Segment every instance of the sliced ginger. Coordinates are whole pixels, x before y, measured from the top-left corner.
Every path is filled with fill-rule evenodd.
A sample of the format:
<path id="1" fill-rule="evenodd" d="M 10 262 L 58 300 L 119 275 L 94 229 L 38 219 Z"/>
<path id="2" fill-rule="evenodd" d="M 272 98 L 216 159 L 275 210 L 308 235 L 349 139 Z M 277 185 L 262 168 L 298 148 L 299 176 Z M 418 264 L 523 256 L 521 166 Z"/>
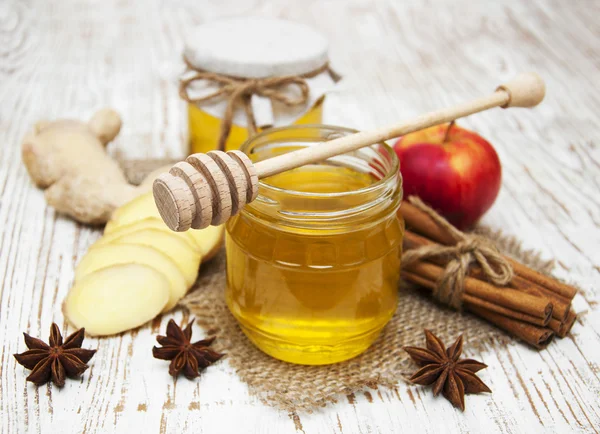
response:
<path id="1" fill-rule="evenodd" d="M 176 263 L 183 275 L 188 287 L 192 286 L 196 280 L 201 260 L 201 256 L 199 252 L 194 250 L 184 241 L 176 236 L 174 231 L 169 233 L 165 231 L 156 229 L 144 229 L 127 233 L 109 242 L 118 244 L 123 243 L 141 245 L 152 247 L 161 252 L 167 256 Z M 101 238 L 97 245 L 106 245 Z"/>
<path id="2" fill-rule="evenodd" d="M 209 260 L 216 255 L 222 246 L 224 235 L 224 225 L 218 226 L 210 226 L 204 229 L 198 230 L 189 230 L 185 233 L 190 233 L 193 238 L 200 249 L 200 252 L 202 256 L 202 261 L 205 262 Z"/>
<path id="3" fill-rule="evenodd" d="M 153 194 L 150 192 L 142 195 L 124 205 L 116 210 L 105 228 L 105 234 L 107 235 L 127 227 L 137 224 L 143 220 L 148 222 L 147 225 L 158 225 L 175 234 L 192 239 L 200 250 L 203 262 L 211 259 L 219 250 L 222 243 L 224 231 L 224 225 L 218 226 L 210 226 L 204 229 L 198 230 L 190 230 L 182 233 L 171 231 L 162 220 L 155 204 Z M 161 225 L 154 220 L 145 220 L 150 218 L 159 220 Z"/>
<path id="4" fill-rule="evenodd" d="M 151 191 L 152 181 L 158 174 L 169 170 L 168 165 L 150 174 L 138 187 L 128 183 L 120 167 L 106 152 L 106 145 L 119 133 L 121 122 L 118 114 L 109 109 L 98 111 L 89 122 L 66 120 L 39 122 L 24 138 L 22 146 L 23 161 L 34 183 L 45 190 L 46 199 L 51 206 L 81 222 L 99 224 L 108 221 L 103 238 L 90 249 L 76 269 L 75 283 L 64 304 L 65 315 L 76 327 L 85 327 L 88 333 L 98 335 L 114 334 L 139 326 L 163 311 L 171 309 L 186 292 L 196 279 L 199 263 L 212 257 L 219 251 L 223 237 L 223 226 L 182 233 L 173 232 L 162 222 Z"/>
<path id="5" fill-rule="evenodd" d="M 111 216 L 111 220 L 107 226 L 107 231 L 110 227 L 127 225 L 148 217 L 153 217 L 161 219 L 159 212 L 156 206 L 152 192 L 148 192 L 139 196 L 116 209 Z"/>
<path id="6" fill-rule="evenodd" d="M 155 248 L 143 245 L 112 243 L 110 244 L 94 246 L 89 249 L 76 268 L 75 273 L 75 279 L 76 283 L 80 281 L 97 270 L 115 265 L 132 263 L 144 265 L 154 269 L 166 277 L 170 285 L 170 292 L 168 302 L 164 307 L 163 311 L 168 311 L 184 296 L 188 288 L 183 274 L 173 260 L 166 255 Z M 134 282 L 136 289 L 142 284 Z"/>
<path id="7" fill-rule="evenodd" d="M 126 234 L 146 229 L 154 229 L 164 231 L 185 241 L 188 246 L 197 252 L 200 253 L 202 249 L 199 246 L 191 232 L 192 231 L 180 232 L 175 232 L 168 228 L 164 222 L 160 218 L 152 217 L 147 217 L 142 219 L 122 225 L 120 225 L 114 220 L 109 221 L 105 229 L 103 237 L 98 240 L 99 243 L 107 243 L 121 237 Z"/>
<path id="8" fill-rule="evenodd" d="M 180 233 L 171 231 L 161 219 L 151 192 L 136 198 L 115 210 L 106 227 L 104 236 L 90 248 L 75 270 L 75 284 L 66 299 L 63 308 L 66 318 L 77 327 L 85 327 L 87 332 L 93 335 L 110 335 L 140 326 L 157 315 L 174 307 L 196 280 L 200 262 L 211 258 L 221 249 L 224 233 L 224 226 L 212 227 Z"/>
<path id="9" fill-rule="evenodd" d="M 63 305 L 63 312 L 68 321 L 77 328 L 85 327 L 87 334 L 103 336 L 115 334 L 138 327 L 157 316 L 167 305 L 170 295 L 170 284 L 165 276 L 151 267 L 132 263 L 115 265 L 97 270 L 88 274 L 72 287 Z"/>

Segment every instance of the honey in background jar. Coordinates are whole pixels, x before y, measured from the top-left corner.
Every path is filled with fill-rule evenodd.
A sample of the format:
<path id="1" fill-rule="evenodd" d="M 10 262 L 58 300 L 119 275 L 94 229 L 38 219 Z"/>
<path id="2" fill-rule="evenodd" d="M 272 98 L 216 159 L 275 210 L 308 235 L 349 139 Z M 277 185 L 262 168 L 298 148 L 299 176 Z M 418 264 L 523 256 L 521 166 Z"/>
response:
<path id="1" fill-rule="evenodd" d="M 222 119 L 206 112 L 201 107 L 194 104 L 188 104 L 188 114 L 189 144 L 191 153 L 206 153 L 212 150 L 218 149 L 218 140 L 221 129 Z M 322 97 L 303 115 L 292 124 L 296 125 L 320 124 L 322 121 L 324 97 Z M 249 132 L 247 127 L 233 124 L 225 146 L 226 151 L 238 149 L 249 137 Z"/>

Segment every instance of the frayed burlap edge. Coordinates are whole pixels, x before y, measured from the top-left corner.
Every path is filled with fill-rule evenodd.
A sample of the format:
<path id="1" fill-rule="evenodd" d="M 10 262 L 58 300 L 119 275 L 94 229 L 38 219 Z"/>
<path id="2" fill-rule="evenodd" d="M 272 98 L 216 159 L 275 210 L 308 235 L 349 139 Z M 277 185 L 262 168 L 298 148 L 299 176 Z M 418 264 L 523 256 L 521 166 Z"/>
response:
<path id="1" fill-rule="evenodd" d="M 467 352 L 481 351 L 490 346 L 504 345 L 513 341 L 508 335 L 474 316 L 455 312 L 436 303 L 419 293 L 403 281 L 399 288 L 400 295 L 397 311 L 374 344 L 364 353 L 350 361 L 324 366 L 308 366 L 291 364 L 277 360 L 261 352 L 247 339 L 228 310 L 224 298 L 226 257 L 223 249 L 213 260 L 203 265 L 196 286 L 179 304 L 188 309 L 208 334 L 216 334 L 218 338 L 213 345 L 217 351 L 227 353 L 227 359 L 242 381 L 247 384 L 250 392 L 260 398 L 265 404 L 296 412 L 309 412 L 337 401 L 341 397 L 367 388 L 394 387 L 407 376 L 413 367 L 407 353 L 401 349 L 405 345 L 423 345 L 423 329 L 427 328 L 448 344 L 461 334 L 465 337 Z M 538 252 L 523 249 L 517 238 L 480 226 L 476 232 L 493 240 L 502 252 L 541 272 L 550 273 L 554 262 L 542 260 Z M 130 182 L 137 184 L 151 171 L 173 160 L 126 161 L 122 166 Z"/>

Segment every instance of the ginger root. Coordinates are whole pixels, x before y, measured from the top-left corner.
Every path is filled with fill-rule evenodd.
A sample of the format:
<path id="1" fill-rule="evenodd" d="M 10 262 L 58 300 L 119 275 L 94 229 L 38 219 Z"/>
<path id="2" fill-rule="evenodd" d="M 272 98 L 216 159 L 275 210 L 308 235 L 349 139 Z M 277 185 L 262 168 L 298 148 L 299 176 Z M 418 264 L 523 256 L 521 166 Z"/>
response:
<path id="1" fill-rule="evenodd" d="M 25 137 L 22 144 L 22 157 L 30 177 L 37 186 L 44 189 L 47 203 L 59 212 L 66 214 L 83 223 L 100 224 L 108 222 L 113 210 L 149 189 L 149 185 L 138 187 L 129 184 L 117 162 L 106 153 L 105 147 L 120 132 L 121 120 L 118 114 L 110 109 L 102 109 L 93 115 L 88 123 L 75 120 L 40 121 Z"/>
<path id="2" fill-rule="evenodd" d="M 172 232 L 161 219 L 151 192 L 152 182 L 160 173 L 168 171 L 169 167 L 163 167 L 150 174 L 139 187 L 129 184 L 118 164 L 106 152 L 106 146 L 120 131 L 121 121 L 117 113 L 109 109 L 103 109 L 96 113 L 88 123 L 74 120 L 41 121 L 25 136 L 22 146 L 22 157 L 29 174 L 35 184 L 45 190 L 45 197 L 49 205 L 83 223 L 98 224 L 107 223 L 104 236 L 89 250 L 76 267 L 74 283 L 63 305 L 64 318 L 77 327 L 85 327 L 89 334 L 103 336 L 117 333 L 140 326 L 161 313 L 171 310 L 193 285 L 197 277 L 200 264 L 214 256 L 222 246 L 224 230 L 222 226 L 184 233 Z"/>

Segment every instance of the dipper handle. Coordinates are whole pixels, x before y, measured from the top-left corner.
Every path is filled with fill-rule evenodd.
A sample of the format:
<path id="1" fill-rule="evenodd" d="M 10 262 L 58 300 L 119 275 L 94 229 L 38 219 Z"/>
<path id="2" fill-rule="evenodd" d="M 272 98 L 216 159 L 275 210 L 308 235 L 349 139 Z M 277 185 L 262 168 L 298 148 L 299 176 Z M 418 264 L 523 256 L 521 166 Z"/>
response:
<path id="1" fill-rule="evenodd" d="M 320 146 L 307 147 L 253 164 L 247 156 L 239 151 L 222 152 L 212 151 L 206 154 L 193 154 L 183 162 L 178 163 L 167 173 L 161 175 L 155 180 L 153 188 L 156 204 L 163 220 L 173 231 L 185 231 L 190 228 L 199 229 L 212 225 L 222 224 L 235 214 L 247 203 L 255 199 L 258 193 L 258 180 L 270 176 L 308 164 L 316 163 L 338 155 L 429 127 L 447 122 L 496 107 L 534 107 L 544 99 L 545 87 L 543 80 L 536 73 L 525 73 L 500 86 L 492 94 L 450 107 L 427 113 L 410 120 L 368 131 L 360 132 L 332 140 Z"/>
<path id="2" fill-rule="evenodd" d="M 497 92 L 502 91 L 508 94 L 509 98 L 507 103 L 500 107 L 504 108 L 513 107 L 521 107 L 528 108 L 536 106 L 544 99 L 545 93 L 545 86 L 544 82 L 538 74 L 532 72 L 528 73 L 524 73 L 519 75 L 512 80 L 499 86 L 496 90 Z"/>

